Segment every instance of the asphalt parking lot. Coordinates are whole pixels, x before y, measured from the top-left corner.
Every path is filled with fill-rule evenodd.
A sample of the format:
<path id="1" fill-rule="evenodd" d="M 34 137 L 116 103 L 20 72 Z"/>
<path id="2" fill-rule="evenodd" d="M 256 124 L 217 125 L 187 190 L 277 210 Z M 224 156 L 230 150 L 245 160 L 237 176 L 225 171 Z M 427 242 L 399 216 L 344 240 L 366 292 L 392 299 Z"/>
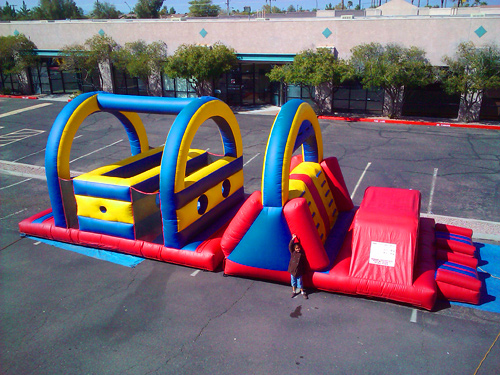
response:
<path id="1" fill-rule="evenodd" d="M 209 272 L 148 260 L 129 267 L 84 255 L 31 238 L 19 236 L 18 222 L 50 206 L 44 174 L 44 150 L 51 125 L 65 102 L 0 99 L 0 374 L 193 374 L 197 373 L 234 374 L 304 373 L 313 374 L 389 373 L 412 374 L 494 374 L 500 367 L 500 313 L 441 302 L 432 313 L 390 302 L 312 291 L 309 300 L 290 298 L 288 286 L 263 281 L 224 276 L 222 272 Z M 354 204 L 359 206 L 366 186 L 382 186 L 418 189 L 422 192 L 422 215 L 437 215 L 444 220 L 460 220 L 475 226 L 476 240 L 499 245 L 500 197 L 500 131 L 331 121 L 321 120 L 325 156 L 338 156 Z M 130 152 L 125 133 L 119 123 L 110 115 L 99 113 L 87 118 L 78 131 L 72 146 L 70 167 L 74 175 L 129 156 Z M 247 194 L 260 189 L 262 163 L 273 116 L 249 112 L 236 115 L 243 135 L 245 186 Z M 141 115 L 152 146 L 163 145 L 174 116 Z M 206 123 L 197 134 L 192 146 L 216 152 L 222 149 L 216 125 Z"/>

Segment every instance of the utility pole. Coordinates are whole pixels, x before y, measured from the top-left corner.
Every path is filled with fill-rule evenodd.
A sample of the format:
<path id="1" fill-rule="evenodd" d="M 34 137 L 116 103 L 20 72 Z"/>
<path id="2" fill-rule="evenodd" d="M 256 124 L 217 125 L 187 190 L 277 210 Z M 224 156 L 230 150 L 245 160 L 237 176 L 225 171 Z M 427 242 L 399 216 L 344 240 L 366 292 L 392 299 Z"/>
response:
<path id="1" fill-rule="evenodd" d="M 227 12 L 228 17 L 230 14 L 230 0 L 226 0 Z"/>

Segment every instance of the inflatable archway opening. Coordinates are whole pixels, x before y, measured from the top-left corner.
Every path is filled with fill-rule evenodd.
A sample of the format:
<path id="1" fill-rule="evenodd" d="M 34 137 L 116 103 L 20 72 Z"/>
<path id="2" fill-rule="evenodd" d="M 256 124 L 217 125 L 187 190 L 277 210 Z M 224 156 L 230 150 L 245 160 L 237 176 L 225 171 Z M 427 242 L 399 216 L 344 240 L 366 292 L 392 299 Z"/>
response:
<path id="1" fill-rule="evenodd" d="M 165 147 L 168 153 L 164 153 L 162 160 L 160 188 L 160 195 L 163 226 L 164 246 L 181 247 L 192 239 L 201 231 L 220 217 L 244 197 L 243 182 L 243 155 L 241 134 L 234 114 L 226 104 L 212 98 L 203 98 L 189 104 L 177 117 L 169 133 Z M 189 160 L 189 153 L 192 153 L 191 144 L 198 129 L 208 120 L 213 120 L 218 127 L 223 147 L 223 155 L 217 157 L 204 152 Z"/>
<path id="2" fill-rule="evenodd" d="M 72 193 L 72 187 L 69 166 L 70 153 L 73 140 L 78 129 L 84 120 L 93 113 L 103 111 L 113 114 L 123 125 L 127 133 L 131 148 L 131 154 L 136 155 L 149 149 L 149 144 L 144 126 L 140 118 L 136 113 L 128 112 L 126 106 L 122 108 L 107 108 L 101 99 L 105 98 L 108 94 L 102 93 L 88 93 L 81 95 L 66 105 L 57 117 L 51 129 L 48 139 L 45 160 L 46 175 L 50 199 L 56 226 L 69 228 L 77 226 L 76 211 L 76 203 Z"/>
<path id="3" fill-rule="evenodd" d="M 262 182 L 263 204 L 267 207 L 282 207 L 288 200 L 289 183 L 288 185 L 290 167 L 292 156 L 295 150 L 302 146 L 303 161 L 320 163 L 323 159 L 323 146 L 320 127 L 316 114 L 309 104 L 297 99 L 289 101 L 283 106 L 275 120 L 272 127 L 266 149 L 263 169 Z"/>

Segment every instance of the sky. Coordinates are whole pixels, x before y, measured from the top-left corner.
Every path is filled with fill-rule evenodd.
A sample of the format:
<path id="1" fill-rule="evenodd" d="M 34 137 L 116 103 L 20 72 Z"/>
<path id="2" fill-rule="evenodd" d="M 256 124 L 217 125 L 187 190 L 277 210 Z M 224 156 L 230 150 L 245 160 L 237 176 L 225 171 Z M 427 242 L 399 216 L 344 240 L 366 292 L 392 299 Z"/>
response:
<path id="1" fill-rule="evenodd" d="M 334 5 L 340 3 L 340 0 L 272 0 L 272 5 L 282 9 L 287 9 L 291 4 L 295 7 L 301 7 L 305 10 L 311 10 L 314 8 L 325 9 L 326 5 L 330 3 Z M 250 6 L 252 11 L 259 10 L 270 0 L 229 0 L 231 8 L 242 11 L 244 6 Z M 137 0 L 102 0 L 114 5 L 120 11 L 127 14 L 136 4 Z M 163 4 L 169 9 L 172 7 L 179 13 L 186 13 L 189 7 L 188 0 L 165 0 Z M 76 4 L 80 7 L 87 13 L 91 11 L 95 0 L 75 0 Z M 440 5 L 440 0 L 426 0 L 420 0 L 420 5 L 425 6 L 429 1 L 429 5 Z M 212 0 L 213 4 L 219 5 L 223 9 L 227 8 L 227 0 Z M 15 5 L 17 9 L 22 6 L 23 0 L 7 0 L 10 5 Z M 39 0 L 25 0 L 27 7 L 32 8 L 38 5 Z M 371 0 L 361 0 L 362 8 L 368 8 L 371 4 Z M 500 0 L 485 0 L 490 5 L 500 5 Z M 453 5 L 452 0 L 446 0 L 448 8 Z M 360 0 L 351 0 L 354 6 L 358 4 Z M 4 4 L 6 0 L 0 0 L 0 4 Z M 418 0 L 414 0 L 414 5 L 417 5 Z M 349 0 L 344 0 L 345 4 Z M 387 0 L 382 0 L 383 4 Z M 471 2 L 474 0 L 468 0 Z"/>

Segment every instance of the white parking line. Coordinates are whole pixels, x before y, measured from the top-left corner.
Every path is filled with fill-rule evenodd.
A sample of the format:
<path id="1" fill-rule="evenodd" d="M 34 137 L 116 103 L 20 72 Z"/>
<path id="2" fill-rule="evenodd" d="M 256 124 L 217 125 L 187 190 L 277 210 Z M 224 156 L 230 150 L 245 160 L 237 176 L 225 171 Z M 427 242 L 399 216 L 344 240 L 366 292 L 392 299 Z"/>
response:
<path id="1" fill-rule="evenodd" d="M 248 164 L 254 159 L 261 154 L 259 153 L 257 153 L 257 154 L 247 161 L 243 166 L 246 166 Z"/>
<path id="2" fill-rule="evenodd" d="M 413 309 L 412 310 L 411 316 L 410 318 L 410 322 L 415 323 L 417 323 L 418 311 L 419 310 Z"/>
<path id="3" fill-rule="evenodd" d="M 436 180 L 437 178 L 438 168 L 434 168 L 433 178 L 432 179 L 431 188 L 428 206 L 427 213 L 429 214 L 433 213 L 430 211 L 432 210 L 433 198 L 435 187 Z"/>
<path id="4" fill-rule="evenodd" d="M 26 155 L 13 161 L 13 162 L 17 162 L 26 158 L 30 156 L 32 156 L 42 152 L 46 150 L 46 148 L 43 149 L 38 151 L 37 151 L 28 155 Z"/>
<path id="5" fill-rule="evenodd" d="M 5 219 L 18 214 L 23 212 L 27 210 L 26 208 L 22 210 L 21 210 L 6 216 L 1 218 L 0 219 L 1 220 Z"/>
<path id="6" fill-rule="evenodd" d="M 72 160 L 69 162 L 71 163 L 78 160 L 95 153 L 112 146 L 117 144 L 123 141 L 123 139 L 120 140 L 113 143 L 98 149 L 86 154 Z"/>
<path id="7" fill-rule="evenodd" d="M 50 105 L 52 105 L 52 103 L 43 103 L 32 106 L 20 109 L 9 112 L 2 114 L 0 114 L 0 118 L 1 118 L 13 115 L 27 111 L 28 111 L 44 107 Z"/>
<path id="8" fill-rule="evenodd" d="M 195 270 L 197 271 L 192 272 L 190 275 L 194 277 L 195 276 L 201 271 L 199 270 Z"/>
<path id="9" fill-rule="evenodd" d="M 13 162 L 17 162 L 26 158 L 37 154 L 42 152 L 46 150 L 46 148 L 43 149 L 30 154 L 24 156 L 13 161 Z M 82 137 L 82 135 L 77 135 L 79 136 L 76 136 L 72 139 L 76 139 Z"/>
<path id="10" fill-rule="evenodd" d="M 367 171 L 371 164 L 371 162 L 368 162 L 356 185 L 351 195 L 351 200 L 353 199 L 358 188 Z"/>
<path id="11" fill-rule="evenodd" d="M 31 180 L 33 178 L 28 178 L 26 179 L 13 184 L 0 188 L 0 190 L 2 190 L 18 185 Z"/>
<path id="12" fill-rule="evenodd" d="M 0 135 L 0 147 L 2 147 L 25 139 L 34 136 L 44 133 L 45 131 L 41 130 L 33 129 L 24 128 L 26 129 L 21 129 L 4 135 Z"/>

